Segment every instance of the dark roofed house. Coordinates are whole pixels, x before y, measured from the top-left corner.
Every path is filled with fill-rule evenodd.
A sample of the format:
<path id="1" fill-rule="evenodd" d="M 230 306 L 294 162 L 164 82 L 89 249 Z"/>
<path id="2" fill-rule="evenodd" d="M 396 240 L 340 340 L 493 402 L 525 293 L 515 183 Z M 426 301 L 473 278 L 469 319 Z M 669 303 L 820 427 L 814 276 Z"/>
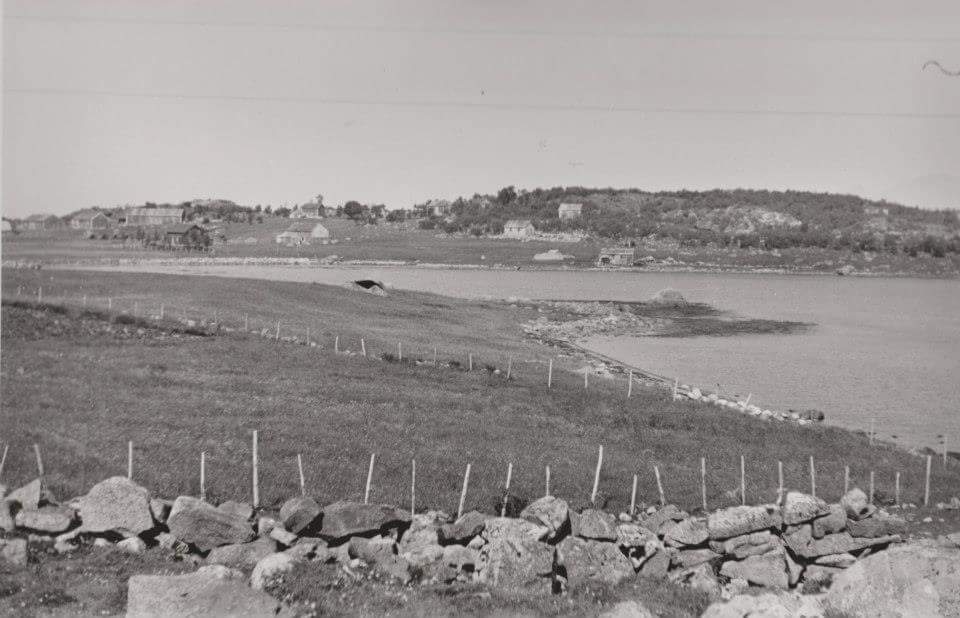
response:
<path id="1" fill-rule="evenodd" d="M 558 216 L 561 221 L 576 219 L 581 217 L 583 204 L 581 203 L 561 203 L 558 208 Z"/>
<path id="2" fill-rule="evenodd" d="M 78 212 L 71 216 L 69 223 L 71 228 L 88 230 L 97 229 L 105 229 L 111 227 L 111 220 L 103 212 L 92 209 L 86 209 Z"/>
<path id="3" fill-rule="evenodd" d="M 609 266 L 632 266 L 637 258 L 636 248 L 626 247 L 615 247 L 611 248 L 603 248 L 600 252 L 596 264 L 598 267 Z"/>
<path id="4" fill-rule="evenodd" d="M 192 224 L 178 224 L 164 229 L 163 246 L 172 249 L 197 250 L 206 250 L 211 244 L 211 239 L 209 233 L 203 228 L 198 225 Z"/>

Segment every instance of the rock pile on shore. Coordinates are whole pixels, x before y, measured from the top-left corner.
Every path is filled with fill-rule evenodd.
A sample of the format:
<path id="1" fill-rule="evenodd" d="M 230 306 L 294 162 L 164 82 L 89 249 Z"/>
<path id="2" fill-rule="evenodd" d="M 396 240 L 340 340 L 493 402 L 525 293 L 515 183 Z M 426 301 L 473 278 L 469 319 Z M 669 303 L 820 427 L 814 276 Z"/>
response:
<path id="1" fill-rule="evenodd" d="M 306 495 L 289 499 L 275 512 L 256 512 L 250 505 L 230 501 L 216 506 L 186 495 L 171 501 L 151 496 L 147 489 L 124 477 L 113 477 L 96 484 L 86 495 L 59 505 L 39 479 L 4 496 L 0 487 L 0 557 L 9 564 L 26 565 L 29 543 L 52 545 L 56 552 L 68 553 L 86 541 L 135 554 L 155 545 L 204 567 L 192 575 L 132 577 L 129 582 L 129 616 L 161 611 L 186 613 L 184 589 L 193 590 L 188 599 L 209 611 L 222 610 L 208 604 L 242 602 L 274 612 L 278 602 L 258 591 L 268 590 L 298 565 L 330 564 L 354 576 L 374 575 L 403 584 L 473 582 L 542 594 L 558 593 L 590 583 L 615 584 L 637 576 L 672 580 L 703 591 L 715 598 L 729 598 L 751 586 L 777 590 L 820 591 L 866 556 L 901 542 L 906 522 L 871 505 L 862 491 L 854 488 L 836 505 L 809 495 L 790 491 L 780 505 L 740 506 L 717 510 L 704 516 L 692 516 L 671 504 L 617 516 L 592 507 L 576 513 L 563 499 L 547 495 L 527 505 L 516 519 L 471 511 L 455 519 L 438 510 L 412 514 L 395 506 L 342 501 L 322 506 Z M 953 588 L 953 602 L 960 603 L 960 590 Z"/>

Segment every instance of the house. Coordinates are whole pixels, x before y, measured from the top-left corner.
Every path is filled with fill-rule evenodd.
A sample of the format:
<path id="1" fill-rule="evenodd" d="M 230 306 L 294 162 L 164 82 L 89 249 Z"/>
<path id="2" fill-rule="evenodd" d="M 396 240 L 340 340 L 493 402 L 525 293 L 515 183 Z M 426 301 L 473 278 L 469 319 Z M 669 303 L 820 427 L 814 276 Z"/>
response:
<path id="1" fill-rule="evenodd" d="M 600 252 L 596 264 L 598 267 L 609 266 L 632 266 L 637 259 L 636 248 L 630 247 L 615 247 L 611 248 L 603 248 Z"/>
<path id="2" fill-rule="evenodd" d="M 311 218 L 313 219 L 324 218 L 325 214 L 325 208 L 322 204 L 314 202 L 302 204 L 293 209 L 293 210 L 290 214 L 290 218 Z"/>
<path id="3" fill-rule="evenodd" d="M 889 209 L 885 207 L 873 206 L 864 206 L 864 212 L 866 215 L 877 216 L 889 216 Z"/>
<path id="4" fill-rule="evenodd" d="M 511 238 L 525 238 L 533 236 L 536 231 L 530 220 L 513 219 L 505 222 L 503 236 Z"/>
<path id="5" fill-rule="evenodd" d="M 63 226 L 63 222 L 58 217 L 51 215 L 40 215 L 38 214 L 29 216 L 22 221 L 22 228 L 26 230 L 45 230 L 58 229 Z"/>
<path id="6" fill-rule="evenodd" d="M 450 213 L 452 206 L 451 202 L 441 199 L 431 199 L 426 202 L 413 208 L 415 215 L 419 217 L 437 217 L 435 218 L 445 217 Z"/>
<path id="7" fill-rule="evenodd" d="M 184 222 L 185 212 L 183 208 L 177 207 L 148 207 L 132 207 L 127 210 L 124 225 L 129 226 L 147 226 L 156 225 L 167 226 L 180 224 Z"/>
<path id="8" fill-rule="evenodd" d="M 211 243 L 211 239 L 209 233 L 203 228 L 198 225 L 192 224 L 178 224 L 164 229 L 163 246 L 172 249 L 203 250 L 207 249 Z"/>
<path id="9" fill-rule="evenodd" d="M 313 240 L 325 240 L 330 238 L 330 232 L 326 227 L 319 223 L 315 223 L 307 221 L 298 221 L 293 223 L 283 232 L 276 235 L 275 240 L 277 244 L 293 245 L 308 244 Z"/>
<path id="10" fill-rule="evenodd" d="M 74 229 L 92 230 L 93 229 L 106 229 L 111 227 L 111 219 L 102 212 L 94 209 L 86 209 L 78 212 L 71 216 L 69 223 L 70 227 Z"/>
<path id="11" fill-rule="evenodd" d="M 558 216 L 561 221 L 577 219 L 581 217 L 583 204 L 581 203 L 561 203 L 558 208 Z"/>

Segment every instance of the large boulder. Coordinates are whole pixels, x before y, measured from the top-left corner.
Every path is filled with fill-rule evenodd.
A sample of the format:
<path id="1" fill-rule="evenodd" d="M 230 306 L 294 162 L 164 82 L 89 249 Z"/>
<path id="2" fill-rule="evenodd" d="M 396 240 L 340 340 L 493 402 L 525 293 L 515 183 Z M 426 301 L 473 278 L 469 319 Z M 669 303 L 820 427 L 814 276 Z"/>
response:
<path id="1" fill-rule="evenodd" d="M 876 508 L 869 502 L 868 497 L 861 489 L 855 487 L 847 492 L 841 499 L 840 503 L 843 507 L 849 519 L 854 520 L 862 519 L 871 516 Z"/>
<path id="2" fill-rule="evenodd" d="M 154 522 L 150 507 L 150 496 L 148 490 L 125 477 L 117 476 L 106 479 L 93 486 L 87 494 L 81 498 L 79 512 L 82 522 L 81 529 L 85 532 L 98 533 L 111 531 L 127 535 L 135 535 L 153 528 Z"/>
<path id="3" fill-rule="evenodd" d="M 614 515 L 610 514 L 598 509 L 584 509 L 576 519 L 576 525 L 572 527 L 571 533 L 582 538 L 609 541 L 613 541 L 617 539 L 617 520 Z"/>
<path id="4" fill-rule="evenodd" d="M 475 537 L 481 534 L 485 526 L 486 521 L 492 517 L 492 516 L 476 511 L 469 511 L 463 515 L 453 523 L 446 523 L 441 526 L 439 530 L 439 538 L 442 543 L 458 543 L 463 544 L 468 542 Z"/>
<path id="5" fill-rule="evenodd" d="M 414 567 L 422 567 L 438 560 L 443 556 L 443 549 L 439 544 L 439 529 L 447 515 L 436 511 L 431 511 L 423 514 L 416 514 L 412 516 L 410 527 L 405 531 L 398 544 L 398 554 L 402 556 Z"/>
<path id="6" fill-rule="evenodd" d="M 282 505 L 279 513 L 279 517 L 285 529 L 293 533 L 298 535 L 309 528 L 321 514 L 321 508 L 312 498 L 305 496 L 298 496 L 288 500 Z"/>
<path id="7" fill-rule="evenodd" d="M 622 553 L 616 544 L 585 539 L 571 536 L 566 538 L 557 545 L 556 564 L 564 570 L 569 587 L 574 588 L 589 582 L 596 582 L 615 585 L 634 575 L 634 569 L 629 559 Z"/>
<path id="8" fill-rule="evenodd" d="M 847 523 L 847 519 L 845 510 L 843 506 L 839 504 L 830 504 L 828 507 L 828 513 L 812 521 L 812 534 L 814 538 L 820 539 L 827 535 L 843 531 L 846 527 Z"/>
<path id="9" fill-rule="evenodd" d="M 280 576 L 291 571 L 297 563 L 296 559 L 292 555 L 284 553 L 274 553 L 260 559 L 253 568 L 250 579 L 251 588 L 255 590 L 263 590 L 275 582 Z"/>
<path id="10" fill-rule="evenodd" d="M 728 601 L 712 603 L 701 616 L 701 618 L 822 618 L 824 614 L 817 597 L 783 593 L 766 593 L 758 595 L 743 594 L 735 596 Z"/>
<path id="11" fill-rule="evenodd" d="M 790 581 L 784 549 L 781 549 L 761 555 L 753 555 L 739 561 L 735 560 L 724 562 L 720 570 L 720 574 L 730 579 L 741 578 L 752 584 L 774 589 L 784 589 L 788 588 Z"/>
<path id="12" fill-rule="evenodd" d="M 850 520 L 847 524 L 847 530 L 852 537 L 871 538 L 881 537 L 896 534 L 903 535 L 907 532 L 907 526 L 906 521 L 901 518 L 884 513 L 880 511 L 868 518 L 859 520 Z"/>
<path id="13" fill-rule="evenodd" d="M 709 537 L 709 532 L 706 520 L 699 518 L 690 518 L 677 522 L 670 522 L 661 527 L 660 531 L 664 537 L 664 541 L 667 545 L 676 547 L 685 546 L 694 546 L 699 545 L 707 541 Z"/>
<path id="14" fill-rule="evenodd" d="M 708 516 L 709 539 L 724 539 L 770 528 L 779 528 L 782 524 L 782 519 L 779 508 L 774 505 L 763 505 L 759 506 L 739 506 L 722 509 L 715 511 Z"/>
<path id="15" fill-rule="evenodd" d="M 783 535 L 783 539 L 792 552 L 801 558 L 812 559 L 832 554 L 839 554 L 857 551 L 869 547 L 899 543 L 902 538 L 898 535 L 894 535 L 871 538 L 854 538 L 847 532 L 843 532 L 827 535 L 820 539 L 813 538 L 810 524 L 804 524 L 795 530 Z"/>
<path id="16" fill-rule="evenodd" d="M 807 522 L 825 514 L 829 513 L 829 508 L 825 501 L 812 495 L 799 492 L 791 491 L 786 494 L 781 510 L 783 522 L 788 525 L 794 525 Z"/>
<path id="17" fill-rule="evenodd" d="M 480 550 L 480 556 L 477 567 L 480 581 L 491 585 L 525 589 L 532 588 L 547 590 L 552 579 L 554 559 L 554 547 L 541 542 L 549 533 L 551 529 L 527 521 L 505 518 L 494 518 L 487 521 L 482 536 L 486 542 Z"/>
<path id="18" fill-rule="evenodd" d="M 841 573 L 834 575 L 831 587 L 824 600 L 824 607 L 835 614 L 854 617 L 947 616 L 960 616 L 960 550 L 947 548 L 930 541 L 924 541 L 895 547 L 883 552 L 878 552 L 860 560 Z"/>
<path id="19" fill-rule="evenodd" d="M 69 506 L 44 506 L 37 509 L 23 509 L 16 514 L 15 521 L 17 526 L 41 532 L 55 534 L 64 532 L 72 526 L 75 520 L 75 512 Z"/>
<path id="20" fill-rule="evenodd" d="M 550 538 L 555 538 L 565 530 L 569 519 L 569 510 L 567 502 L 554 496 L 544 496 L 529 504 L 520 514 L 520 518 L 548 528 Z"/>
<path id="21" fill-rule="evenodd" d="M 187 543 L 191 543 L 201 551 L 206 551 L 222 545 L 244 543 L 253 539 L 255 535 L 250 522 L 244 519 L 220 510 L 201 500 L 186 496 L 180 496 L 175 501 L 167 521 L 169 531 L 177 538 Z"/>
<path id="22" fill-rule="evenodd" d="M 400 528 L 410 521 L 410 515 L 405 511 L 393 506 L 378 504 L 367 504 L 350 501 L 341 501 L 328 505 L 323 510 L 322 525 L 318 536 L 330 539 L 342 539 L 357 535 L 372 535 L 391 528 Z"/>
<path id="23" fill-rule="evenodd" d="M 159 618 L 171 616 L 182 618 L 195 618 L 236 616 L 273 618 L 285 614 L 279 601 L 267 594 L 250 588 L 245 581 L 228 570 L 219 570 L 206 567 L 194 573 L 172 576 L 148 575 L 137 575 L 130 577 L 128 584 L 127 603 L 127 618 Z"/>
<path id="24" fill-rule="evenodd" d="M 44 488 L 42 479 L 36 479 L 25 485 L 13 491 L 4 498 L 5 501 L 19 504 L 21 509 L 38 509 L 44 496 Z"/>
<path id="25" fill-rule="evenodd" d="M 252 568 L 260 560 L 268 555 L 276 552 L 276 541 L 267 537 L 263 537 L 248 543 L 242 543 L 225 545 L 212 549 L 205 560 L 209 564 L 218 564 L 233 568 L 242 569 Z"/>

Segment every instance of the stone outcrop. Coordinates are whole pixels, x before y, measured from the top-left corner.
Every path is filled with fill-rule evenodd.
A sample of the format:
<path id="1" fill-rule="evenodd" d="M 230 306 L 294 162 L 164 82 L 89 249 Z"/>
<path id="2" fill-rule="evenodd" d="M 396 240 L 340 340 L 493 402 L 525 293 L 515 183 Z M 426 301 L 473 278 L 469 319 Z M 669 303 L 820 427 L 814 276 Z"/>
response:
<path id="1" fill-rule="evenodd" d="M 392 528 L 400 528 L 410 521 L 409 513 L 393 506 L 376 504 L 367 504 L 349 501 L 340 501 L 327 506 L 323 510 L 322 525 L 319 532 L 319 536 L 331 539 L 342 539 L 356 535 L 371 535 Z"/>
<path id="2" fill-rule="evenodd" d="M 212 616 L 226 616 L 275 617 L 285 615 L 281 603 L 269 595 L 249 587 L 242 574 L 202 568 L 193 574 L 171 576 L 135 575 L 129 579 L 127 591 L 127 618 L 158 618 L 172 616 L 184 618 L 198 618 Z"/>
<path id="3" fill-rule="evenodd" d="M 124 477 L 116 476 L 107 479 L 97 484 L 81 499 L 79 512 L 82 523 L 81 527 L 84 532 L 98 533 L 105 532 L 124 532 L 130 534 L 138 534 L 154 527 L 154 521 L 150 506 L 150 495 L 147 489 Z"/>
<path id="4" fill-rule="evenodd" d="M 251 540 L 254 536 L 251 524 L 246 520 L 222 511 L 203 501 L 192 497 L 180 496 L 175 501 L 167 521 L 170 533 L 180 540 L 193 545 L 203 552 L 222 545 L 241 543 Z"/>

